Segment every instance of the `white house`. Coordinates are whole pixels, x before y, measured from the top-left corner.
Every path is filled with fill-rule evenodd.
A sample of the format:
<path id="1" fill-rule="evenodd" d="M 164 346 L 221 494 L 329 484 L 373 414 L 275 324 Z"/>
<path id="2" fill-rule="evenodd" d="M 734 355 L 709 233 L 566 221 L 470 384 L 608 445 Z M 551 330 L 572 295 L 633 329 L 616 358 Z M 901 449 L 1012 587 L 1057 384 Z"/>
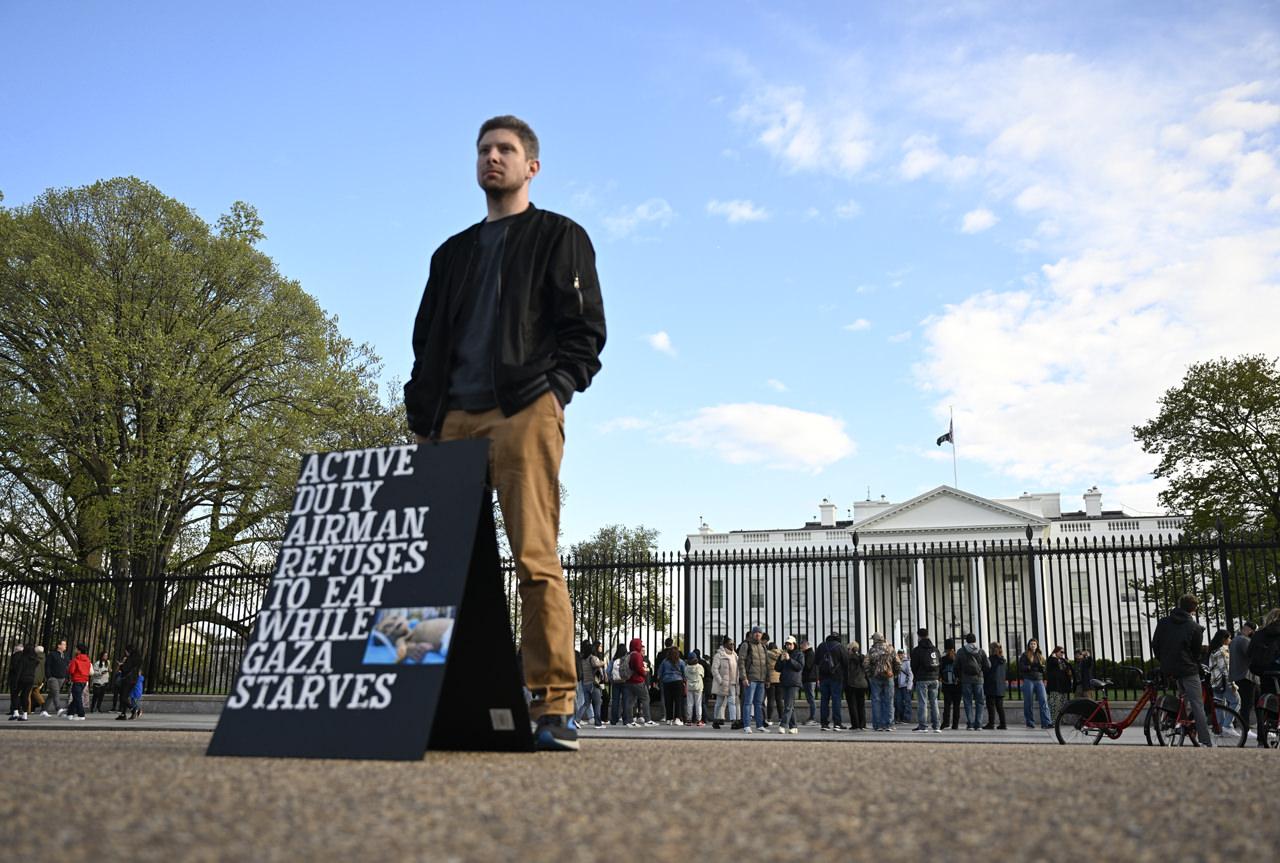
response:
<path id="1" fill-rule="evenodd" d="M 1080 646 L 1112 659 L 1145 657 L 1153 621 L 1144 600 L 1130 585 L 1156 565 L 1159 546 L 1179 537 L 1184 519 L 1170 516 L 1144 517 L 1102 508 L 1101 494 L 1095 487 L 1084 493 L 1084 510 L 1063 513 L 1059 493 L 1024 494 L 1012 499 L 989 499 L 944 485 L 901 503 L 872 499 L 855 503 L 849 519 L 838 519 L 836 504 L 822 500 L 819 519 L 791 529 L 714 531 L 704 524 L 687 542 L 691 564 L 690 607 L 691 643 L 710 646 L 710 639 L 727 634 L 737 639 L 751 625 L 762 624 L 777 641 L 786 633 L 820 639 L 832 631 L 864 641 L 879 630 L 900 646 L 912 644 L 918 627 L 927 626 L 937 641 L 973 631 L 983 643 L 1001 640 L 1011 656 L 1031 635 L 1071 651 Z"/>

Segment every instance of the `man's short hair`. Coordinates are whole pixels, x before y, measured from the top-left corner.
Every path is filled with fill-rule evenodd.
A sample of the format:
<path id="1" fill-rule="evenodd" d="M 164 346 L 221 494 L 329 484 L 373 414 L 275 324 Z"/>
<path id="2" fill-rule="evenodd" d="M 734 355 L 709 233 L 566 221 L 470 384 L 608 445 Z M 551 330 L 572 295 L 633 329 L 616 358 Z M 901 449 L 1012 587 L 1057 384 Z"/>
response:
<path id="1" fill-rule="evenodd" d="M 537 135 L 527 123 L 519 118 L 512 115 L 499 115 L 486 120 L 480 128 L 476 141 L 477 145 L 487 132 L 497 129 L 503 129 L 511 131 L 519 137 L 525 152 L 526 158 L 530 160 L 537 160 L 539 156 L 539 141 Z"/>
<path id="2" fill-rule="evenodd" d="M 1179 603 L 1179 608 L 1185 612 L 1190 613 L 1195 612 L 1199 605 L 1199 600 L 1195 595 L 1187 594 L 1180 598 Z"/>

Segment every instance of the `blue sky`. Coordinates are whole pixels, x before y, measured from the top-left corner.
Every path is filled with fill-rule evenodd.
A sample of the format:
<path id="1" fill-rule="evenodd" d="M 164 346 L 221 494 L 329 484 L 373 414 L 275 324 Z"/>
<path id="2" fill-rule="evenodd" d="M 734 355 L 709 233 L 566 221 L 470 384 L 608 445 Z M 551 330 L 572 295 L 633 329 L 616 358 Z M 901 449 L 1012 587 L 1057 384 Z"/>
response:
<path id="1" fill-rule="evenodd" d="M 960 487 L 989 497 L 1062 490 L 1066 509 L 1097 483 L 1108 506 L 1157 511 L 1151 460 L 1132 443 L 1130 427 L 1154 415 L 1159 397 L 1193 361 L 1255 350 L 1277 355 L 1280 308 L 1280 15 L 1276 3 L 1193 4 L 855 3 L 551 4 L 489 8 L 438 3 L 67 3 L 0 6 L 5 62 L 0 85 L 0 189 L 13 207 L 48 189 L 135 174 L 213 220 L 238 199 L 258 207 L 268 236 L 264 249 L 339 319 L 345 334 L 375 347 L 389 380 L 408 375 L 410 325 L 434 246 L 485 213 L 472 171 L 475 130 L 486 116 L 511 112 L 530 120 L 542 139 L 543 163 L 532 200 L 583 223 L 595 241 L 610 333 L 601 375 L 568 409 L 564 540 L 573 543 L 607 522 L 657 527 L 662 549 L 677 549 L 703 516 L 715 530 L 792 527 L 814 516 L 824 496 L 845 510 L 868 493 L 898 501 L 952 480 L 950 452 L 933 444 L 955 405 Z"/>

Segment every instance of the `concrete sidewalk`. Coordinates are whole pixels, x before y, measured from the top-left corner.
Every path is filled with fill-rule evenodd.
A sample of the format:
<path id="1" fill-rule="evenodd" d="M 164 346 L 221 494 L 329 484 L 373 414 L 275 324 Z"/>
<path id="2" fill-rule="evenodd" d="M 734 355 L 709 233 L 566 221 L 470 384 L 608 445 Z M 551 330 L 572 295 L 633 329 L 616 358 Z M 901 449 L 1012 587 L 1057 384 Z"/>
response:
<path id="1" fill-rule="evenodd" d="M 0 840 L 7 860 L 36 859 L 55 849 L 58 856 L 111 861 L 347 861 L 367 858 L 418 861 L 592 861 L 615 857 L 665 860 L 874 861 L 878 863 L 991 859 L 1036 860 L 1216 861 L 1270 859 L 1280 841 L 1273 794 L 1226 790 L 1267 782 L 1277 769 L 1274 753 L 1252 749 L 951 745 L 931 739 L 890 741 L 874 747 L 818 745 L 819 736 L 764 737 L 729 746 L 719 740 L 591 739 L 578 754 L 428 753 L 423 761 L 406 763 L 205 757 L 210 734 L 155 731 L 138 720 L 127 733 L 107 733 L 98 722 L 39 726 L 0 737 Z"/>

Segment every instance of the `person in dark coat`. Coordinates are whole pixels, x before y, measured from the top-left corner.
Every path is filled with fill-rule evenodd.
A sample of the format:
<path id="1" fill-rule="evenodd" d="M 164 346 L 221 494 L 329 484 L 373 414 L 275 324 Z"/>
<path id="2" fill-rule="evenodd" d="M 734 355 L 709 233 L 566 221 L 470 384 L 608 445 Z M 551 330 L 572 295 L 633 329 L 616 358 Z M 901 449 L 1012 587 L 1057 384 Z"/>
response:
<path id="1" fill-rule="evenodd" d="M 945 638 L 944 643 L 944 653 L 940 660 L 939 674 L 943 699 L 942 729 L 958 730 L 961 696 L 961 684 L 956 665 L 957 658 L 955 638 Z"/>
<path id="2" fill-rule="evenodd" d="M 1193 617 L 1200 603 L 1196 596 L 1189 594 L 1180 598 L 1178 608 L 1158 622 L 1151 641 L 1153 652 L 1160 664 L 1161 672 L 1176 685 L 1195 721 L 1200 746 L 1210 747 L 1214 745 L 1204 708 L 1201 689 L 1200 666 L 1204 629 Z"/>
<path id="3" fill-rule="evenodd" d="M 779 733 L 798 733 L 795 717 L 795 699 L 801 685 L 804 667 L 804 654 L 798 650 L 795 639 L 788 637 L 784 642 L 783 648 L 776 661 L 775 669 L 780 675 L 780 687 L 782 694 L 782 713 L 779 723 Z"/>
<path id="4" fill-rule="evenodd" d="M 801 636 L 798 641 L 798 647 L 804 655 L 805 666 L 802 676 L 802 686 L 808 705 L 808 717 L 805 724 L 817 724 L 817 673 L 815 651 L 806 636 Z"/>
<path id="5" fill-rule="evenodd" d="M 845 682 L 844 693 L 850 716 L 850 730 L 866 730 L 866 696 L 869 689 L 869 683 L 866 676 L 865 657 L 861 652 L 859 642 L 851 641 L 847 647 L 847 673 Z"/>
<path id="6" fill-rule="evenodd" d="M 11 698 L 18 706 L 17 712 L 11 716 L 11 720 L 28 721 L 29 703 L 31 692 L 35 685 L 38 670 L 43 663 L 36 650 L 36 646 L 32 640 L 24 645 L 21 653 L 16 653 L 11 664 L 10 674 Z"/>
<path id="7" fill-rule="evenodd" d="M 987 721 L 984 727 L 987 730 L 1007 730 L 1007 724 L 1004 707 L 1004 699 L 1007 692 L 1007 663 L 1002 645 L 998 642 L 990 642 L 989 666 L 984 673 L 984 693 L 987 705 Z M 999 724 L 995 725 L 997 718 Z"/>
<path id="8" fill-rule="evenodd" d="M 838 633 L 831 633 L 815 653 L 818 671 L 818 679 L 821 695 L 820 715 L 823 731 L 832 727 L 836 730 L 843 730 L 841 706 L 840 702 L 843 691 L 847 670 L 847 662 L 846 653 Z M 829 721 L 834 718 L 834 725 L 829 727 Z"/>
<path id="9" fill-rule="evenodd" d="M 121 661 L 121 668 L 119 690 L 120 694 L 121 712 L 116 718 L 121 721 L 136 717 L 138 713 L 137 705 L 133 701 L 132 693 L 142 669 L 142 660 L 140 652 L 130 643 L 125 648 L 125 654 Z"/>

